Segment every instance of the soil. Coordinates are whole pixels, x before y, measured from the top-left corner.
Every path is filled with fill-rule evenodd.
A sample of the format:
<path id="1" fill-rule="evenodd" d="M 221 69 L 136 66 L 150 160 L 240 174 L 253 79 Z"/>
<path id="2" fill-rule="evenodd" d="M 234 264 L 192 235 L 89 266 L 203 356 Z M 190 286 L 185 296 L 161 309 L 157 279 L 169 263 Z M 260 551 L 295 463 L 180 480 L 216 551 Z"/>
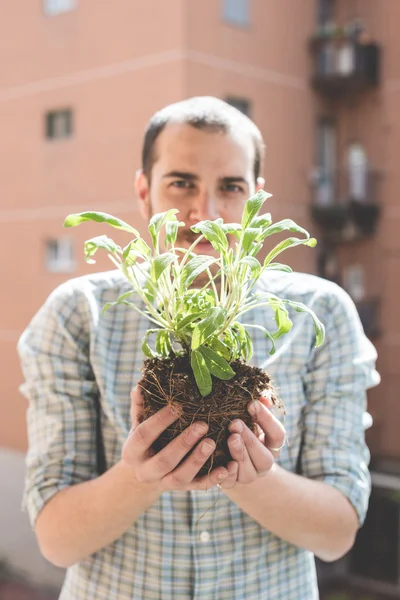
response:
<path id="1" fill-rule="evenodd" d="M 195 381 L 188 355 L 167 359 L 151 359 L 144 362 L 143 377 L 140 383 L 144 400 L 144 411 L 138 420 L 143 421 L 165 406 L 171 405 L 177 408 L 182 415 L 156 440 L 152 447 L 154 452 L 158 452 L 195 421 L 203 421 L 208 423 L 209 429 L 206 437 L 212 438 L 216 444 L 216 450 L 199 471 L 198 476 L 204 475 L 217 466 L 225 466 L 231 459 L 227 443 L 230 433 L 227 426 L 238 417 L 257 435 L 258 429 L 246 408 L 251 400 L 257 400 L 263 392 L 267 391 L 274 405 L 279 405 L 269 375 L 259 368 L 251 366 L 241 361 L 235 361 L 230 364 L 236 374 L 231 380 L 225 381 L 212 377 L 212 393 L 205 397 L 201 396 Z"/>

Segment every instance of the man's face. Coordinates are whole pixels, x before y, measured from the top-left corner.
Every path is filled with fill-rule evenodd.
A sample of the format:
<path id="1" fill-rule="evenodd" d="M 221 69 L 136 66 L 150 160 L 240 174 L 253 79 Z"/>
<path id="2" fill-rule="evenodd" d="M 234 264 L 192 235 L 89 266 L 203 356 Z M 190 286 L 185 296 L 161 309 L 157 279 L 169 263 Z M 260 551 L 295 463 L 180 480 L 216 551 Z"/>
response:
<path id="1" fill-rule="evenodd" d="M 146 176 L 140 172 L 137 177 L 136 185 L 142 216 L 147 220 L 154 214 L 174 208 L 180 211 L 176 218 L 185 223 L 185 227 L 179 229 L 176 245 L 187 249 L 198 236 L 191 231 L 190 227 L 198 222 L 206 219 L 213 220 L 220 217 L 226 222 L 240 222 L 245 201 L 255 192 L 254 169 L 254 146 L 250 138 L 238 139 L 232 135 L 208 130 L 200 130 L 186 124 L 169 124 L 162 132 L 156 141 L 155 160 L 152 168 L 150 186 Z M 199 254 L 217 255 L 209 242 L 203 241 L 196 246 L 195 251 Z M 234 245 L 234 240 L 229 241 Z"/>

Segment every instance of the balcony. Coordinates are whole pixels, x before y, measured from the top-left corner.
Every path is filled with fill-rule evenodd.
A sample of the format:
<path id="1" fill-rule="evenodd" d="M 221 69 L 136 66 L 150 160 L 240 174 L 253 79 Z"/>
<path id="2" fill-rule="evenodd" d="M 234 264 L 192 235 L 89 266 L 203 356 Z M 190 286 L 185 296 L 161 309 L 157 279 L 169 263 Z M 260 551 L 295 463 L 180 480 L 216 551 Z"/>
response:
<path id="1" fill-rule="evenodd" d="M 351 172 L 347 171 L 330 172 L 323 169 L 316 169 L 313 178 L 313 199 L 311 207 L 311 213 L 313 220 L 321 227 L 323 240 L 332 244 L 356 241 L 373 235 L 376 231 L 381 209 L 378 199 L 378 191 L 380 176 L 379 172 L 363 167 L 353 168 Z"/>
<path id="2" fill-rule="evenodd" d="M 377 43 L 368 42 L 362 43 L 356 37 L 348 35 L 333 35 L 320 35 L 312 39 L 310 43 L 314 63 L 313 68 L 312 84 L 315 90 L 329 99 L 336 99 L 352 97 L 379 85 L 380 77 L 380 65 L 381 49 Z"/>

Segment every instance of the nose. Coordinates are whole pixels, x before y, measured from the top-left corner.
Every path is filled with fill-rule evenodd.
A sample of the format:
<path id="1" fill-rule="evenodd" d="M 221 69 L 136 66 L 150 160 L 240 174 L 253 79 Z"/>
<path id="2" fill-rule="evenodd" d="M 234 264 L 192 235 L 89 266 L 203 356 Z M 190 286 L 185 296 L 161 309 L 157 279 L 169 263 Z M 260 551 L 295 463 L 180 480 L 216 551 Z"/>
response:
<path id="1" fill-rule="evenodd" d="M 190 220 L 194 222 L 197 222 L 205 220 L 215 220 L 220 216 L 219 213 L 216 199 L 213 194 L 205 192 L 196 196 L 193 200 L 189 216 Z"/>

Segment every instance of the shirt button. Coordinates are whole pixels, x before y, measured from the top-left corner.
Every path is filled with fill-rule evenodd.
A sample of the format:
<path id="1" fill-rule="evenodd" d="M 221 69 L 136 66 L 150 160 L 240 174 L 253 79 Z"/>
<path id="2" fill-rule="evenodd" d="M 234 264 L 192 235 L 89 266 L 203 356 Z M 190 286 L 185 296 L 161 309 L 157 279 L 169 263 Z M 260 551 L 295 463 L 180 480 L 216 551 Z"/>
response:
<path id="1" fill-rule="evenodd" d="M 201 542 L 206 543 L 210 541 L 210 537 L 211 537 L 209 532 L 207 531 L 202 531 L 200 534 L 200 538 Z"/>

